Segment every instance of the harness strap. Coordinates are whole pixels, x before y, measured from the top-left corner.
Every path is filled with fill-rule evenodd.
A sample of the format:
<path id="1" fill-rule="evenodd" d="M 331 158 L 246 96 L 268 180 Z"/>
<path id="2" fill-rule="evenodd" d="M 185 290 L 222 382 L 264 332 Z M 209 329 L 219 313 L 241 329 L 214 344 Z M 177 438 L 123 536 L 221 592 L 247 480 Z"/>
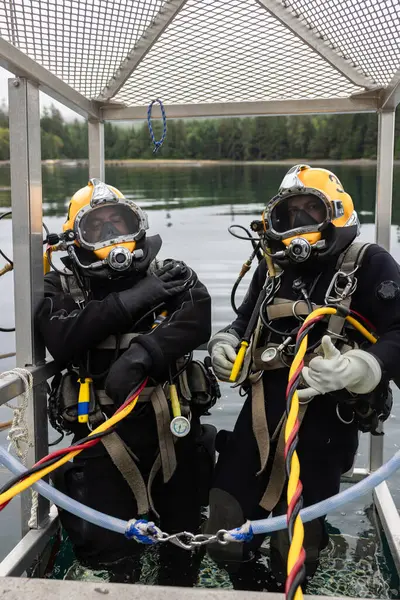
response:
<path id="1" fill-rule="evenodd" d="M 297 316 L 308 316 L 309 312 L 309 308 L 306 302 L 302 300 L 294 301 L 289 299 L 281 298 L 275 298 L 273 304 L 268 305 L 267 310 L 267 315 L 269 320 L 273 320 L 290 317 Z M 322 307 L 320 305 L 315 305 L 314 309 Z"/>
<path id="2" fill-rule="evenodd" d="M 170 413 L 166 397 L 163 389 L 161 385 L 158 385 L 151 396 L 151 400 L 155 415 L 159 442 L 161 463 L 163 472 L 164 483 L 166 483 L 170 480 L 176 469 L 177 464 L 175 451 L 173 434 L 170 429 L 170 424 L 171 420 Z"/>
<path id="3" fill-rule="evenodd" d="M 256 383 L 252 385 L 252 427 L 254 436 L 258 447 L 260 458 L 260 469 L 257 473 L 257 475 L 261 474 L 265 468 L 267 463 L 270 451 L 270 440 L 267 422 L 264 397 L 264 391 L 262 377 L 260 377 Z"/>
<path id="4" fill-rule="evenodd" d="M 71 295 L 73 299 L 77 304 L 81 305 L 85 300 L 84 294 L 78 284 L 76 277 L 69 270 L 65 269 L 65 275 L 60 274 L 60 278 L 62 289 L 65 294 Z"/>
<path id="5" fill-rule="evenodd" d="M 270 477 L 265 491 L 259 503 L 260 506 L 265 510 L 269 512 L 273 510 L 279 501 L 282 495 L 286 480 L 285 461 L 284 451 L 285 445 L 285 437 L 286 415 L 284 414 L 274 434 L 274 437 L 280 427 L 279 437 L 273 461 Z M 298 419 L 301 424 L 307 410 L 308 404 L 301 404 L 299 407 Z"/>
<path id="6" fill-rule="evenodd" d="M 149 510 L 149 503 L 145 483 L 140 471 L 132 457 L 128 451 L 124 443 L 116 432 L 114 432 L 104 437 L 101 440 L 109 455 L 112 461 L 119 471 L 129 486 L 136 500 L 137 504 L 138 514 L 143 515 L 148 514 Z"/>
<path id="7" fill-rule="evenodd" d="M 140 472 L 127 447 L 118 435 L 114 433 L 104 437 L 102 441 L 114 464 L 118 469 L 131 489 L 138 505 L 138 515 L 147 514 L 150 509 L 159 517 L 155 508 L 151 492 L 153 482 L 158 472 L 162 467 L 164 484 L 168 482 L 174 474 L 177 464 L 174 445 L 175 439 L 170 430 L 170 413 L 168 403 L 162 385 L 145 388 L 140 395 L 139 401 L 146 402 L 151 401 L 155 415 L 160 451 L 150 471 L 147 487 Z M 108 404 L 113 402 L 103 390 L 95 390 L 101 404 Z"/>
<path id="8" fill-rule="evenodd" d="M 351 276 L 355 270 L 361 266 L 365 253 L 370 245 L 369 243 L 359 242 L 354 242 L 345 252 L 340 255 L 336 264 L 335 272 L 340 272 L 346 275 Z M 338 315 L 331 315 L 328 322 L 327 332 L 335 337 L 337 337 L 341 335 L 345 322 L 345 318 Z M 350 294 L 338 304 L 344 308 L 349 309 L 351 305 L 352 297 Z"/>

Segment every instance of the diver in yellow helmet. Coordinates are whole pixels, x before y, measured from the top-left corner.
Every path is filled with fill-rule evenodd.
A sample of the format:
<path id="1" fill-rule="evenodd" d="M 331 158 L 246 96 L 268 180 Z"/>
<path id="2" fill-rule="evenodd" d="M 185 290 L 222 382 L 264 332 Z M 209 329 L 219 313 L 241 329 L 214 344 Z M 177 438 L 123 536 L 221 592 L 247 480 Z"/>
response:
<path id="1" fill-rule="evenodd" d="M 207 504 L 210 479 L 214 465 L 215 427 L 201 424 L 201 418 L 216 400 L 217 388 L 209 370 L 198 361 L 192 361 L 192 351 L 208 340 L 211 332 L 211 298 L 193 270 L 181 260 L 159 257 L 161 236 L 147 236 L 148 222 L 145 212 L 113 186 L 93 178 L 72 197 L 60 241 L 60 248 L 67 251 L 63 270 L 55 268 L 44 276 L 44 298 L 35 315 L 38 329 L 47 348 L 61 371 L 53 378 L 49 404 L 49 417 L 52 425 L 61 433 L 72 433 L 76 442 L 111 416 L 147 378 L 147 383 L 132 413 L 121 422 L 116 430 L 95 447 L 86 449 L 63 469 L 51 475 L 55 487 L 92 508 L 122 519 L 140 517 L 156 521 L 165 532 L 200 531 L 202 507 Z M 143 546 L 118 534 L 90 524 L 65 511 L 60 511 L 60 519 L 69 536 L 77 558 L 92 568 L 118 563 L 121 570 L 136 577 Z M 158 583 L 174 585 L 192 585 L 197 577 L 199 554 L 193 555 L 178 547 L 163 544 L 159 551 Z M 134 556 L 135 572 L 129 562 Z"/>
<path id="2" fill-rule="evenodd" d="M 76 192 L 70 202 L 67 219 L 63 226 L 64 238 L 67 244 L 68 254 L 84 275 L 91 277 L 118 277 L 130 271 L 144 272 L 157 255 L 162 243 L 159 235 L 147 237 L 148 221 L 147 214 L 134 202 L 125 198 L 119 190 L 96 179 L 91 179 L 87 185 Z"/>
<path id="3" fill-rule="evenodd" d="M 244 401 L 233 431 L 219 430 L 216 440 L 218 459 L 210 495 L 209 518 L 204 532 L 214 535 L 220 528 L 229 530 L 250 520 L 285 514 L 287 510 L 285 438 L 287 397 L 294 389 L 288 385 L 289 372 L 298 351 L 298 335 L 307 316 L 320 306 L 334 305 L 339 314 L 316 322 L 308 334 L 308 345 L 297 391 L 300 404 L 297 451 L 299 459 L 303 506 L 307 507 L 339 492 L 341 477 L 354 464 L 360 431 L 380 435 L 380 426 L 390 415 L 393 400 L 388 380 L 396 378 L 400 356 L 400 268 L 389 253 L 378 245 L 355 241 L 359 227 L 352 200 L 334 174 L 324 169 L 296 164 L 284 177 L 277 194 L 268 202 L 261 219 L 250 224 L 264 253 L 256 269 L 235 319 L 211 338 L 208 348 L 215 373 L 222 382 L 235 380 Z M 208 546 L 208 554 L 227 570 L 236 589 L 282 591 L 285 580 L 289 542 L 287 529 L 272 533 L 269 543 L 269 574 L 259 551 L 263 538 L 257 534 L 250 542 Z M 320 554 L 329 541 L 325 518 L 319 518 L 304 524 L 305 573 L 311 578 L 318 567 Z M 353 314 L 380 337 L 376 344 L 366 343 L 343 317 Z M 232 376 L 234 368 L 240 371 L 236 380 Z"/>
<path id="4" fill-rule="evenodd" d="M 280 264 L 290 261 L 298 264 L 313 259 L 320 261 L 325 260 L 340 252 L 354 240 L 359 233 L 359 221 L 350 195 L 346 193 L 339 179 L 331 172 L 322 168 L 312 168 L 307 165 L 296 165 L 288 171 L 281 184 L 277 194 L 268 202 L 263 215 L 264 230 L 275 261 Z"/>

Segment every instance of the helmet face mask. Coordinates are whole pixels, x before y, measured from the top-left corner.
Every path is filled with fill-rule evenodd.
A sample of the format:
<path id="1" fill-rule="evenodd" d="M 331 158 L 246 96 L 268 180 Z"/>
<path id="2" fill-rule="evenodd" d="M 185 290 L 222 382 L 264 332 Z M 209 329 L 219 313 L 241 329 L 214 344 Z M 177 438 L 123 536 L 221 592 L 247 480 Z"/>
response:
<path id="1" fill-rule="evenodd" d="M 89 206 L 82 208 L 75 217 L 74 230 L 76 239 L 81 247 L 94 251 L 126 242 L 134 242 L 144 236 L 148 225 L 147 218 L 144 212 L 131 202 L 121 199 L 118 203 L 110 202 L 105 202 L 93 208 Z"/>
<path id="2" fill-rule="evenodd" d="M 70 202 L 67 220 L 63 227 L 64 232 L 71 232 L 68 251 L 73 261 L 88 274 L 94 274 L 120 272 L 133 266 L 137 269 L 138 265 L 134 261 L 144 256 L 143 250 L 135 250 L 138 241 L 145 237 L 148 226 L 148 221 L 146 213 L 132 201 L 126 199 L 118 189 L 104 183 L 97 179 L 91 179 L 87 186 L 75 193 Z M 93 254 L 93 261 L 88 265 L 84 265 L 79 259 L 77 254 L 78 248 Z M 121 257 L 125 257 L 124 263 L 120 262 Z"/>
<path id="3" fill-rule="evenodd" d="M 333 231 L 334 235 L 329 235 L 330 240 L 341 236 L 341 230 L 353 226 L 355 238 L 359 232 L 359 222 L 351 198 L 344 190 L 338 178 L 328 170 L 320 168 L 312 168 L 307 165 L 296 165 L 290 169 L 283 179 L 277 195 L 270 200 L 265 209 L 263 216 L 265 231 L 264 236 L 275 247 L 281 243 L 281 247 L 290 250 L 294 240 L 307 242 L 315 253 L 329 254 L 329 245 L 326 239 L 325 230 Z M 343 237 L 348 239 L 350 231 Z M 307 256 L 311 256 L 311 251 Z"/>
<path id="4" fill-rule="evenodd" d="M 308 233 L 318 233 L 328 225 L 331 220 L 332 212 L 331 205 L 324 195 L 305 188 L 300 192 L 280 194 L 271 200 L 265 212 L 265 217 L 268 224 L 268 232 L 270 237 L 284 242 L 286 239 Z"/>

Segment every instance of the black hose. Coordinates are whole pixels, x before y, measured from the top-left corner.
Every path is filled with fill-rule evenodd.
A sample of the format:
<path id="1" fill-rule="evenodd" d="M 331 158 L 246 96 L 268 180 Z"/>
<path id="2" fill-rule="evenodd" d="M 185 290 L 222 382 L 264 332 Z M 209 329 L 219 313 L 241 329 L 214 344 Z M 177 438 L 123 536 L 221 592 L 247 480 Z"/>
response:
<path id="1" fill-rule="evenodd" d="M 243 226 L 238 224 L 234 224 L 229 227 L 228 228 L 229 233 L 238 239 L 244 240 L 246 241 L 250 241 L 252 245 L 256 256 L 257 256 L 258 262 L 261 262 L 263 255 L 260 249 L 260 244 L 261 238 L 254 238 L 251 233 L 247 228 Z M 246 232 L 247 237 L 240 236 L 232 231 L 235 228 L 239 228 Z"/>

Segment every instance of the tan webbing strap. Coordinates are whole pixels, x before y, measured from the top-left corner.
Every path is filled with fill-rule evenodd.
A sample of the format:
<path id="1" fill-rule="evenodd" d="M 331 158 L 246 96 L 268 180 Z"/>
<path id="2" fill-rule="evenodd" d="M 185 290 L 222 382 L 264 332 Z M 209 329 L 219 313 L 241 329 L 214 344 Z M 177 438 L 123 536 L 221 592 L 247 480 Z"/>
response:
<path id="1" fill-rule="evenodd" d="M 139 515 L 143 515 L 149 513 L 149 503 L 145 483 L 139 469 L 127 449 L 123 442 L 116 432 L 114 432 L 101 439 L 101 440 L 109 455 L 112 461 L 126 481 L 130 488 L 136 500 Z"/>
<path id="2" fill-rule="evenodd" d="M 340 255 L 336 264 L 336 272 L 340 271 L 348 275 L 352 273 L 356 267 L 361 265 L 365 253 L 370 245 L 369 243 L 358 242 L 354 242 L 345 252 Z M 333 315 L 329 318 L 327 332 L 336 336 L 341 335 L 345 322 L 345 318 L 338 315 Z M 349 309 L 353 297 L 349 296 L 340 302 L 340 306 Z"/>
<path id="3" fill-rule="evenodd" d="M 331 315 L 329 319 L 326 333 L 334 336 L 332 337 L 340 336 L 343 330 L 345 322 L 345 317 L 335 314 L 337 315 Z M 340 306 L 349 309 L 351 304 L 351 296 L 350 296 L 340 302 Z"/>
<path id="4" fill-rule="evenodd" d="M 252 387 L 252 421 L 253 433 L 255 437 L 259 452 L 260 458 L 260 470 L 255 474 L 258 476 L 264 471 L 269 457 L 270 447 L 270 439 L 266 414 L 265 406 L 263 382 L 261 377 Z M 274 441 L 279 433 L 283 422 L 285 418 L 285 414 L 283 414 L 272 436 L 272 441 Z"/>
<path id="5" fill-rule="evenodd" d="M 286 477 L 284 452 L 285 442 L 285 433 L 286 417 L 284 414 L 284 418 L 280 420 L 281 426 L 280 433 L 271 471 L 271 474 L 264 494 L 260 501 L 259 505 L 265 510 L 269 512 L 273 510 L 281 497 L 285 485 Z M 308 404 L 301 404 L 299 408 L 299 413 L 298 417 L 300 424 L 301 424 L 307 409 Z"/>
<path id="6" fill-rule="evenodd" d="M 165 483 L 169 481 L 175 471 L 177 464 L 174 443 L 174 438 L 170 428 L 171 417 L 167 400 L 163 389 L 161 385 L 158 385 L 151 396 L 151 400 L 155 414 L 159 443 L 161 463 L 163 472 L 163 478 Z"/>
<path id="7" fill-rule="evenodd" d="M 159 453 L 151 469 L 148 480 L 147 487 L 147 495 L 149 500 L 149 504 L 151 509 L 158 519 L 160 516 L 155 507 L 152 495 L 152 486 L 155 478 L 157 474 L 161 467 L 161 457 Z"/>
<path id="8" fill-rule="evenodd" d="M 270 449 L 270 440 L 268 428 L 265 408 L 264 391 L 262 377 L 252 386 L 252 427 L 254 436 L 258 447 L 260 459 L 260 469 L 257 473 L 258 476 L 265 468 L 268 460 Z"/>
<path id="9" fill-rule="evenodd" d="M 296 301 L 291 300 L 282 298 L 275 298 L 273 303 L 267 307 L 267 315 L 269 320 L 272 320 L 296 316 L 308 316 L 310 312 L 309 308 L 306 302 L 302 300 Z M 321 306 L 315 306 L 315 308 L 319 308 Z"/>

